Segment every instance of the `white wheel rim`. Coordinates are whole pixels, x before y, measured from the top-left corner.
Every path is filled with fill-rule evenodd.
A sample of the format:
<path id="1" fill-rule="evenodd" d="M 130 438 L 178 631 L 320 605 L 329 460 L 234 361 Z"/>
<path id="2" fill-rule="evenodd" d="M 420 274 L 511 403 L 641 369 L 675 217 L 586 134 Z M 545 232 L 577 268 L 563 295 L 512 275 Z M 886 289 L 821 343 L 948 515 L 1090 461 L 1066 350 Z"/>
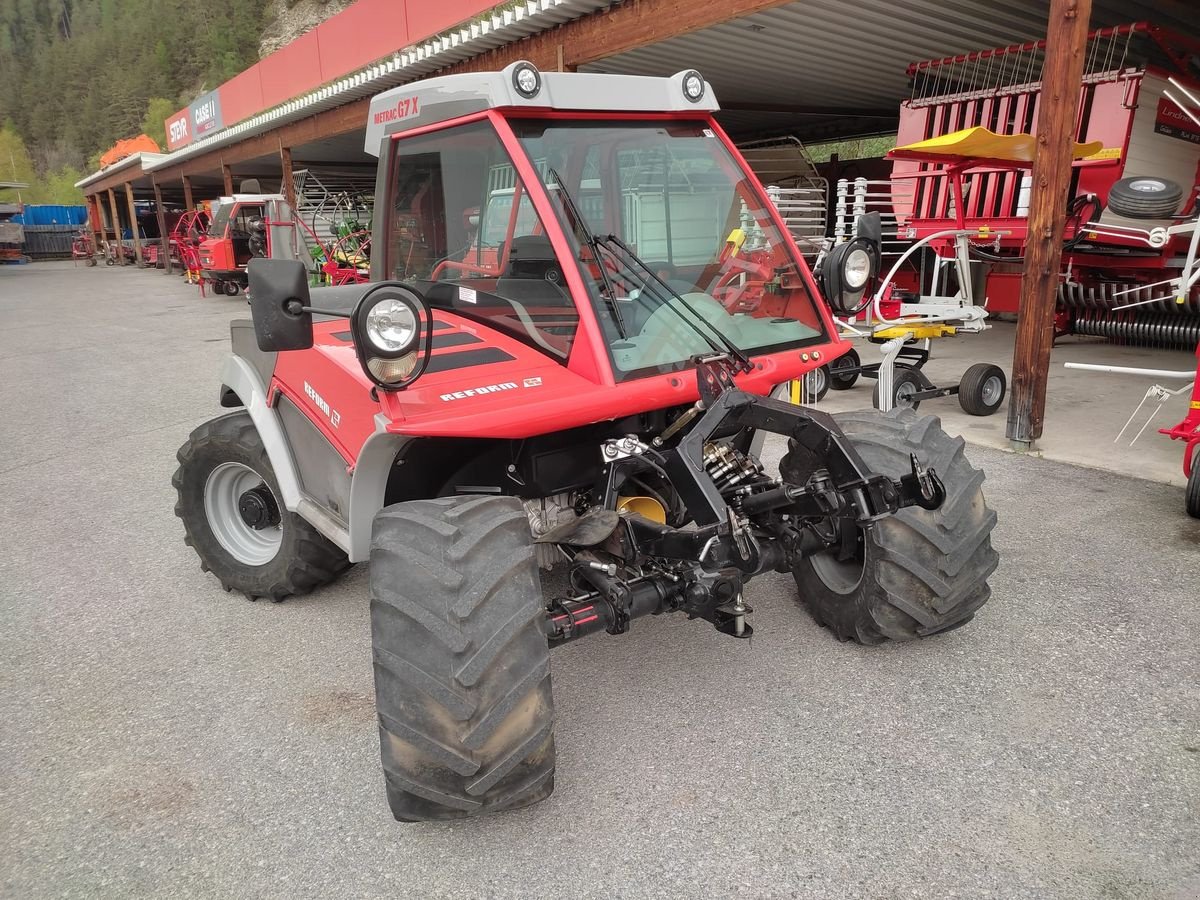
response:
<path id="1" fill-rule="evenodd" d="M 1130 189 L 1139 192 L 1146 193 L 1161 192 L 1164 187 L 1163 183 L 1159 181 L 1150 179 L 1141 179 L 1133 181 L 1129 185 Z"/>
<path id="2" fill-rule="evenodd" d="M 983 384 L 981 390 L 981 397 L 985 405 L 990 407 L 999 404 L 1003 389 L 1000 378 L 993 375 L 986 379 Z"/>
<path id="3" fill-rule="evenodd" d="M 210 471 L 204 487 L 204 508 L 209 527 L 219 544 L 237 561 L 248 566 L 262 566 L 273 560 L 281 548 L 283 534 L 281 524 L 257 530 L 245 522 L 239 510 L 239 499 L 246 491 L 265 485 L 264 479 L 250 467 L 236 462 L 226 462 Z"/>

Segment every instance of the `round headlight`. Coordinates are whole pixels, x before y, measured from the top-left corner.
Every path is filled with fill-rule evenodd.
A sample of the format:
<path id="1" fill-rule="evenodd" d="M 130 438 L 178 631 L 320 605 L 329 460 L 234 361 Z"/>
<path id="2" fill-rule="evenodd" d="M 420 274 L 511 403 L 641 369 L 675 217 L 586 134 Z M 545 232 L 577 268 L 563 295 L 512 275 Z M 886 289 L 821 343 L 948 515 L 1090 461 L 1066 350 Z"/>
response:
<path id="1" fill-rule="evenodd" d="M 860 247 L 852 250 L 847 254 L 843 263 L 842 278 L 843 284 L 851 290 L 859 290 L 865 285 L 871 274 L 872 264 L 871 255 L 865 250 Z"/>
<path id="2" fill-rule="evenodd" d="M 697 102 L 703 97 L 705 90 L 705 83 L 702 76 L 697 71 L 689 71 L 684 74 L 682 85 L 685 96 L 692 102 Z"/>
<path id="3" fill-rule="evenodd" d="M 539 72 L 531 63 L 521 63 L 514 69 L 512 78 L 515 89 L 525 98 L 532 98 L 539 92 L 541 85 L 541 77 Z"/>
<path id="4" fill-rule="evenodd" d="M 417 315 L 412 306 L 399 300 L 387 298 L 375 304 L 368 312 L 365 323 L 365 333 L 374 348 L 384 353 L 393 354 L 403 352 L 411 348 L 416 342 L 419 324 Z"/>

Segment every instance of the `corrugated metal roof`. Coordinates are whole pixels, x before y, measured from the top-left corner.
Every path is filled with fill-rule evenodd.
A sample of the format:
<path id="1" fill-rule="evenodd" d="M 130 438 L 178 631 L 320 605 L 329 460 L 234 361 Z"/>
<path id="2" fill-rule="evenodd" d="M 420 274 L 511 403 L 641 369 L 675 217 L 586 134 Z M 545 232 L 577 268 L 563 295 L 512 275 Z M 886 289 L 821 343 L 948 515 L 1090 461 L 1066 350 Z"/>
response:
<path id="1" fill-rule="evenodd" d="M 146 166 L 147 170 L 163 168 L 254 135 L 417 79 L 445 67 L 606 7 L 611 0 L 527 0 L 516 7 L 498 11 L 364 69 L 317 90 L 247 119 Z"/>
<path id="2" fill-rule="evenodd" d="M 1005 45 L 1045 36 L 1047 5 L 1042 3 L 997 3 L 984 0 L 906 0 L 899 2 L 828 0 L 803 0 L 634 50 L 583 67 L 588 71 L 654 75 L 667 75 L 688 67 L 697 68 L 712 84 L 723 107 L 759 104 L 829 109 L 894 109 L 910 94 L 906 70 L 909 62 Z M 1182 4 L 1175 5 L 1179 15 L 1163 14 L 1162 4 L 1124 0 L 1095 0 L 1093 28 L 1145 20 L 1194 35 L 1196 26 Z M 746 128 L 755 121 L 752 113 L 728 112 L 722 120 Z"/>

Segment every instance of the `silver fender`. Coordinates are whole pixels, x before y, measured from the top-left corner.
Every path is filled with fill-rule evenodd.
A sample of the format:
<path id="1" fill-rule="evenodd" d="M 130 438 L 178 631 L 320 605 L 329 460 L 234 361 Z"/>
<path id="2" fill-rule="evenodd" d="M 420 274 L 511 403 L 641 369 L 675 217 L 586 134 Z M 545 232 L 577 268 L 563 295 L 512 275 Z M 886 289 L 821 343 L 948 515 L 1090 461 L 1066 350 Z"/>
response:
<path id="1" fill-rule="evenodd" d="M 353 563 L 368 560 L 374 518 L 383 507 L 388 479 L 397 455 L 409 438 L 387 432 L 388 419 L 380 413 L 375 416 L 376 431 L 365 442 L 358 456 L 351 480 L 349 511 L 349 558 Z"/>

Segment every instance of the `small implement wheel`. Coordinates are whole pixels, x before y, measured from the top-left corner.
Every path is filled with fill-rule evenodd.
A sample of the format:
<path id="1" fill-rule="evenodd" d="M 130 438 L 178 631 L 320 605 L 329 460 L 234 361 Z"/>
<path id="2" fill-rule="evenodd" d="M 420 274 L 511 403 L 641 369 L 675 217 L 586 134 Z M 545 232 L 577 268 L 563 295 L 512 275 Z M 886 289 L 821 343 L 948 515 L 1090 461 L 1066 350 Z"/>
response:
<path id="1" fill-rule="evenodd" d="M 551 795 L 555 755 L 548 643 L 541 624 L 545 611 L 527 515 L 517 498 L 467 495 L 392 504 L 375 518 L 370 557 L 371 616 L 376 698 L 382 759 L 389 804 L 396 820 L 408 822 L 465 818 L 530 805 Z"/>
<path id="2" fill-rule="evenodd" d="M 97 261 L 94 255 L 87 257 L 85 265 L 88 267 L 97 267 Z"/>
<path id="3" fill-rule="evenodd" d="M 972 416 L 988 416 L 996 412 L 1002 404 L 1006 394 L 1006 376 L 1001 368 L 993 364 L 977 363 L 968 368 L 960 380 L 958 399 L 963 410 Z"/>
<path id="4" fill-rule="evenodd" d="M 111 256 L 107 256 L 105 262 L 106 266 L 116 266 L 116 260 Z"/>
<path id="5" fill-rule="evenodd" d="M 925 388 L 925 379 L 913 369 L 898 366 L 894 368 L 893 383 L 893 409 L 910 409 L 915 410 L 919 408 L 920 401 L 912 399 L 914 394 Z M 880 409 L 880 395 L 878 381 L 873 389 L 873 404 L 876 409 Z"/>
<path id="6" fill-rule="evenodd" d="M 911 471 L 910 453 L 935 470 L 945 486 L 947 498 L 937 511 L 910 506 L 864 530 L 852 526 L 841 560 L 836 548 L 802 558 L 793 569 L 800 600 L 819 623 L 830 628 L 839 639 L 868 644 L 916 639 L 952 630 L 968 622 L 991 595 L 987 580 L 998 564 L 998 555 L 989 542 L 997 517 L 987 506 L 981 488 L 984 475 L 965 459 L 963 439 L 947 436 L 934 416 L 919 416 L 910 410 L 894 410 L 887 413 L 857 412 L 834 416 L 847 438 L 872 471 L 897 479 Z M 803 484 L 821 462 L 795 444 L 781 462 L 781 474 L 789 484 Z"/>
<path id="7" fill-rule="evenodd" d="M 1183 197 L 1183 190 L 1179 184 L 1168 179 L 1150 176 L 1135 176 L 1117 181 L 1110 189 L 1108 200 L 1109 209 L 1118 215 L 1134 218 L 1166 218 L 1172 216 L 1178 208 Z"/>
<path id="8" fill-rule="evenodd" d="M 1185 496 L 1186 510 L 1189 516 L 1200 519 L 1200 449 L 1194 455 L 1192 461 L 1192 470 L 1187 483 Z"/>
<path id="9" fill-rule="evenodd" d="M 858 370 L 861 365 L 861 360 L 856 350 L 852 348 L 847 353 L 828 364 L 830 372 L 830 385 L 831 389 L 838 391 L 851 389 L 858 381 L 860 374 Z"/>
<path id="10" fill-rule="evenodd" d="M 831 381 L 829 366 L 821 366 L 806 373 L 803 379 L 803 402 L 810 403 L 818 403 L 825 397 L 829 390 Z"/>
<path id="11" fill-rule="evenodd" d="M 223 287 L 224 293 L 229 296 L 238 296 L 241 290 L 240 285 L 234 281 L 225 281 Z"/>
<path id="12" fill-rule="evenodd" d="M 196 428 L 177 454 L 180 465 L 172 480 L 179 499 L 174 509 L 185 525 L 185 542 L 200 555 L 202 570 L 212 572 L 227 591 L 238 590 L 250 598 L 269 597 L 276 602 L 294 594 L 302 594 L 331 581 L 349 565 L 346 555 L 302 518 L 284 509 L 270 460 L 248 413 L 242 411 L 219 417 Z"/>

